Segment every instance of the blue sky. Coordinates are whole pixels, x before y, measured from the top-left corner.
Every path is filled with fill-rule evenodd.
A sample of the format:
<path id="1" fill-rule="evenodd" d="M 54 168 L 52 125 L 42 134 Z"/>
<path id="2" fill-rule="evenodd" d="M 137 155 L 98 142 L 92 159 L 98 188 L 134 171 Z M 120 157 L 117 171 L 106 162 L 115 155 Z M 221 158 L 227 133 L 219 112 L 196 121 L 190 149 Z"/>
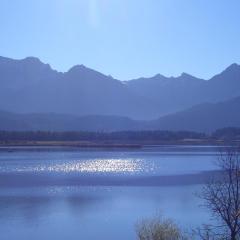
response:
<path id="1" fill-rule="evenodd" d="M 240 63 L 240 0 L 234 0 L 10 0 L 0 0 L 0 55 L 17 59 L 32 56 L 38 57 L 44 62 L 48 63 L 54 68 L 60 71 L 66 71 L 73 65 L 82 64 L 119 79 L 125 80 L 142 76 L 151 76 L 159 73 L 169 76 L 177 76 L 183 72 L 187 72 L 198 77 L 207 78 L 221 71 L 233 62 Z"/>

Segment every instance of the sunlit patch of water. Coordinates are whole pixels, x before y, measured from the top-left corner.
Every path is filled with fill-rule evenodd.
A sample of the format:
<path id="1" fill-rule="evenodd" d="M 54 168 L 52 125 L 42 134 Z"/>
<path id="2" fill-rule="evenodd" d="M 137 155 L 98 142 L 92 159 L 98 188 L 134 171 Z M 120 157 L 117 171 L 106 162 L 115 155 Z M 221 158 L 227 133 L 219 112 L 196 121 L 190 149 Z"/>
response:
<path id="1" fill-rule="evenodd" d="M 73 161 L 57 163 L 42 164 L 26 166 L 19 166 L 19 165 L 14 168 L 1 168 L 0 171 L 7 172 L 46 172 L 67 173 L 73 172 L 86 173 L 136 173 L 144 171 L 147 172 L 153 171 L 154 166 L 147 165 L 142 159 L 129 158 L 125 159 L 118 158 L 120 159 L 112 158 L 114 159 L 95 159 L 83 161 Z"/>
<path id="2" fill-rule="evenodd" d="M 59 164 L 47 167 L 48 172 L 49 171 L 60 172 L 131 172 L 140 171 L 141 169 L 141 161 L 136 160 L 132 161 L 131 159 L 95 159 L 97 160 L 92 160 L 83 162 L 67 163 Z"/>

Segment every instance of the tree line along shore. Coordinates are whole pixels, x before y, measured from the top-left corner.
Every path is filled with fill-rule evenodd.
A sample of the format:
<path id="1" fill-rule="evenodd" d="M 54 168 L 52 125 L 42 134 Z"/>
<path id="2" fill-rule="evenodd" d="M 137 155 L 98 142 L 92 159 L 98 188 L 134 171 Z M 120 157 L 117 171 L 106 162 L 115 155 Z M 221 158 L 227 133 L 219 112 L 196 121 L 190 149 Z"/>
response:
<path id="1" fill-rule="evenodd" d="M 240 141 L 240 128 L 223 128 L 211 133 L 204 133 L 185 131 L 130 131 L 108 132 L 65 132 L 43 131 L 0 131 L 0 146 L 55 146 L 78 147 L 122 147 L 139 148 L 148 145 L 170 145 L 174 144 L 185 145 L 218 145 L 225 144 L 229 142 L 238 144 Z"/>

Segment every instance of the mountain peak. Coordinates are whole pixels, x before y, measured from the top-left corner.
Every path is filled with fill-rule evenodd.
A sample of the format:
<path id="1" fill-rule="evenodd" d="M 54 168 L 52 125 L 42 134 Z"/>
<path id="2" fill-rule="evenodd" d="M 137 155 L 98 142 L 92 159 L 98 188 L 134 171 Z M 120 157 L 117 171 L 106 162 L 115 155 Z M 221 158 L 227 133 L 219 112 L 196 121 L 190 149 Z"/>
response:
<path id="1" fill-rule="evenodd" d="M 231 65 L 227 67 L 225 71 L 231 71 L 240 70 L 240 65 L 236 64 L 238 63 L 235 63 L 231 64 Z"/>
<path id="2" fill-rule="evenodd" d="M 44 70 L 44 71 L 48 71 L 52 70 L 55 72 L 58 72 L 54 70 L 53 70 L 50 65 L 46 63 L 43 63 L 39 58 L 33 57 L 29 56 L 31 57 L 27 57 L 21 60 L 16 60 L 21 63 L 25 66 L 25 67 L 34 70 L 31 68 L 38 69 L 41 71 Z"/>
<path id="3" fill-rule="evenodd" d="M 85 65 L 81 64 L 82 65 L 76 65 L 72 67 L 67 71 L 70 73 L 76 73 L 81 72 L 88 69 Z"/>
<path id="4" fill-rule="evenodd" d="M 167 78 L 163 75 L 158 73 L 159 74 L 154 75 L 153 78 Z"/>
<path id="5" fill-rule="evenodd" d="M 226 80 L 233 82 L 239 82 L 240 72 L 240 65 L 239 65 L 235 63 L 232 64 L 225 69 L 225 70 L 218 74 L 212 77 L 210 80 L 216 81 L 220 79 L 223 81 L 227 81 Z"/>
<path id="6" fill-rule="evenodd" d="M 188 80 L 194 80 L 199 79 L 187 73 L 183 72 L 180 76 L 175 79 Z"/>
<path id="7" fill-rule="evenodd" d="M 43 64 L 40 60 L 39 58 L 33 57 L 27 57 L 23 59 L 20 61 L 34 64 L 39 64 L 39 63 Z"/>
<path id="8" fill-rule="evenodd" d="M 112 78 L 105 75 L 99 72 L 85 66 L 86 65 L 80 64 L 82 65 L 76 65 L 69 69 L 67 73 L 66 74 L 72 78 L 77 78 L 81 77 L 83 79 L 87 80 L 92 79 L 90 80 L 97 79 L 105 79 L 107 78 L 112 80 Z"/>
<path id="9" fill-rule="evenodd" d="M 193 76 L 187 73 L 183 72 L 182 73 L 180 76 L 181 77 L 191 77 L 192 79 Z"/>

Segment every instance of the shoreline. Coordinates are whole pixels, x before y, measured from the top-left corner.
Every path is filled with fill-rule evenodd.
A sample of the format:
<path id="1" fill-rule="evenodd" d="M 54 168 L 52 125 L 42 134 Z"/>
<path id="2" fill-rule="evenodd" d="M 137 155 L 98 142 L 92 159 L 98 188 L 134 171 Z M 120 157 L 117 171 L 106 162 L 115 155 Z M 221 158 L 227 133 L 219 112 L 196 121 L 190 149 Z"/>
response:
<path id="1" fill-rule="evenodd" d="M 186 139 L 188 140 L 170 141 L 131 141 L 127 142 L 127 141 L 123 142 L 119 141 L 103 141 L 99 142 L 83 141 L 0 141 L 0 148 L 15 148 L 25 147 L 23 148 L 32 147 L 43 148 L 47 147 L 51 148 L 52 147 L 57 147 L 66 148 L 70 147 L 75 148 L 110 148 L 108 149 L 115 148 L 120 148 L 140 149 L 144 147 L 165 146 L 169 146 L 173 145 L 180 146 L 221 146 L 226 146 L 226 142 L 219 140 L 206 140 L 190 139 L 192 140 Z"/>

